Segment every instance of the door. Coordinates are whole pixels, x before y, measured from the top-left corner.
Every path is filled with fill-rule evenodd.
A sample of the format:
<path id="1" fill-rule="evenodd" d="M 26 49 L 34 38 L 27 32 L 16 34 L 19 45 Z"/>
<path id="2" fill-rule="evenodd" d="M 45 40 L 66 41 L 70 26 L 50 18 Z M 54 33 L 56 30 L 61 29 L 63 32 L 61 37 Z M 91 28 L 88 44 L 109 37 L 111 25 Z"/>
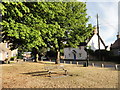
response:
<path id="1" fill-rule="evenodd" d="M 76 54 L 72 54 L 74 55 L 74 60 L 76 60 Z"/>

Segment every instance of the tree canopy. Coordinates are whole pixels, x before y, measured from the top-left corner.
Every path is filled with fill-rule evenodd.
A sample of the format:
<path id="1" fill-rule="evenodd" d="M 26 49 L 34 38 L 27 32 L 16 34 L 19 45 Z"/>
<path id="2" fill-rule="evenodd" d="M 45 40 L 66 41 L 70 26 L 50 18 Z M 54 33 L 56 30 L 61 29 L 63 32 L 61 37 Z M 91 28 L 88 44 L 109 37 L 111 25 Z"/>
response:
<path id="1" fill-rule="evenodd" d="M 79 45 L 81 43 L 79 42 L 84 42 L 90 35 L 92 31 L 92 26 L 91 24 L 87 25 L 87 23 L 89 19 L 89 17 L 87 17 L 86 8 L 86 3 L 80 2 L 31 2 L 33 3 L 29 2 L 4 2 L 0 4 L 0 6 L 2 10 L 2 20 L 3 20 L 1 24 L 2 24 L 3 34 L 3 41 L 9 41 L 7 42 L 12 43 L 11 45 L 11 49 L 21 48 L 24 49 L 32 49 L 32 48 L 36 49 L 36 53 L 38 52 L 41 47 L 46 47 L 53 48 L 58 52 L 63 48 L 66 46 L 71 47 L 75 47 Z M 58 63 L 58 60 L 55 62 Z"/>

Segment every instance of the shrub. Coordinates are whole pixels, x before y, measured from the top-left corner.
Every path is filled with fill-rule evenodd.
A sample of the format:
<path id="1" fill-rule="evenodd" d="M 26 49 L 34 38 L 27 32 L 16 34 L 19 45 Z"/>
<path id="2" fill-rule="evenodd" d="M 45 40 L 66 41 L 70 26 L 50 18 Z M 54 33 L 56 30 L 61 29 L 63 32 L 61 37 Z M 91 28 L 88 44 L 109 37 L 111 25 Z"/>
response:
<path id="1" fill-rule="evenodd" d="M 23 56 L 17 56 L 17 59 L 23 59 Z"/>
<path id="2" fill-rule="evenodd" d="M 49 50 L 51 51 L 47 51 L 46 56 L 46 57 L 55 58 L 56 58 L 57 53 L 56 52 L 55 50 Z"/>
<path id="3" fill-rule="evenodd" d="M 10 61 L 14 61 L 16 58 L 16 56 L 13 57 L 12 58 L 11 56 Z"/>
<path id="4" fill-rule="evenodd" d="M 8 57 L 7 59 L 6 57 L 4 61 L 8 61 Z"/>

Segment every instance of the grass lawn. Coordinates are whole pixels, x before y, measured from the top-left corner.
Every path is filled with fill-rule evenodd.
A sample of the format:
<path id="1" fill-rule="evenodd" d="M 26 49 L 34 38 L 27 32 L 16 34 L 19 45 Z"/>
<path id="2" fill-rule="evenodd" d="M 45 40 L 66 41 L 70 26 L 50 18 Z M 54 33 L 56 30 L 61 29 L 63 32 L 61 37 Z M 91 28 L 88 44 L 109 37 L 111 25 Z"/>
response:
<path id="1" fill-rule="evenodd" d="M 2 87 L 5 88 L 117 88 L 118 82 L 118 71 L 116 70 L 111 69 L 107 68 L 94 67 L 88 66 L 90 67 L 85 67 L 74 65 L 67 64 L 63 64 L 66 69 L 68 70 L 68 74 L 67 76 L 63 75 L 64 73 L 64 71 L 59 71 L 52 74 L 50 78 L 44 68 L 46 66 L 52 66 L 55 64 L 53 63 L 41 62 L 37 63 L 29 62 L 19 62 L 21 63 L 12 64 L 8 64 L 0 65 L 1 68 L 2 66 Z"/>

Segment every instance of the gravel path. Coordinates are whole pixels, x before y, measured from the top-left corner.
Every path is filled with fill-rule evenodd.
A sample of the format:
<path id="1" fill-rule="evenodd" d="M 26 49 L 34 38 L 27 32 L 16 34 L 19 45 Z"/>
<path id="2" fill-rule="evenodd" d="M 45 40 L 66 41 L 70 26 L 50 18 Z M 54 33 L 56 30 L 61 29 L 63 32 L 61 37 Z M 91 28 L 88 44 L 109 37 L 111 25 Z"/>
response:
<path id="1" fill-rule="evenodd" d="M 13 64 L 8 64 L 0 65 L 0 69 L 2 66 L 2 87 L 5 88 L 117 88 L 118 80 L 118 71 L 116 70 L 110 69 L 108 68 L 92 67 L 91 66 L 87 67 L 78 66 L 76 65 L 64 64 L 65 67 L 68 71 L 68 76 L 62 75 L 65 73 L 62 71 L 58 71 L 58 72 L 51 75 L 53 77 L 48 77 L 48 75 L 46 71 L 44 69 L 45 66 L 48 65 L 52 66 L 53 64 L 36 63 L 28 62 L 23 62 L 19 63 Z"/>

